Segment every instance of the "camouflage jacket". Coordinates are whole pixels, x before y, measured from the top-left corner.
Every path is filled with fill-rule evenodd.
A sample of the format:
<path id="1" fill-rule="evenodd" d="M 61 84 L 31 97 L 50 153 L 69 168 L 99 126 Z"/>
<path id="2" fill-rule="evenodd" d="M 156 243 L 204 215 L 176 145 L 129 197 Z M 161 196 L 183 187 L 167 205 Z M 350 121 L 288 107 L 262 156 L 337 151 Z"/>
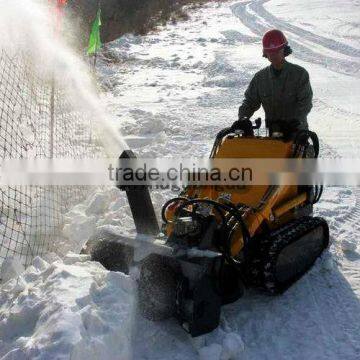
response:
<path id="1" fill-rule="evenodd" d="M 242 104 L 239 109 L 239 118 L 246 117 L 250 118 L 257 109 L 262 105 L 265 112 L 265 117 L 268 128 L 280 121 L 285 123 L 289 122 L 289 127 L 295 126 L 296 129 L 308 129 L 307 116 L 312 107 L 312 98 L 313 94 L 308 73 L 305 69 L 298 65 L 290 63 L 286 61 L 279 76 L 276 75 L 271 66 L 269 66 L 257 72 L 251 81 L 245 93 L 245 97 Z"/>

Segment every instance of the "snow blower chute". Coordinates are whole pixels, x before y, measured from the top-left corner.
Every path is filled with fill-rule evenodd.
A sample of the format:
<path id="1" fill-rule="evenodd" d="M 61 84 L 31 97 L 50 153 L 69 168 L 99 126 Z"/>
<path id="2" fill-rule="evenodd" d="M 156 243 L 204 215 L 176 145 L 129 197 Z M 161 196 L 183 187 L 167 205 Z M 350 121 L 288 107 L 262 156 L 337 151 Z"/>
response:
<path id="1" fill-rule="evenodd" d="M 329 239 L 329 230 L 325 219 L 312 216 L 313 205 L 320 199 L 323 188 L 319 186 L 253 185 L 218 189 L 214 186 L 189 186 L 181 195 L 166 202 L 162 210 L 163 227 L 161 235 L 147 189 L 139 187 L 126 189 L 138 234 L 129 237 L 113 233 L 106 233 L 89 242 L 87 249 L 95 260 L 99 261 L 109 269 L 127 272 L 132 264 L 140 267 L 139 288 L 139 308 L 145 317 L 154 321 L 172 317 L 177 318 L 182 327 L 194 337 L 211 331 L 218 326 L 221 306 L 235 301 L 240 298 L 247 287 L 260 287 L 272 294 L 280 294 L 303 275 L 314 263 L 328 245 Z M 250 121 L 240 122 L 237 128 L 226 128 L 217 135 L 210 158 L 284 158 L 317 157 L 319 149 L 317 134 L 305 130 L 298 132 L 294 139 L 288 141 L 282 137 L 268 137 L 254 136 L 254 129 L 260 127 L 262 121 L 257 121 L 254 127 Z M 131 157 L 133 153 L 129 152 L 124 156 Z"/>

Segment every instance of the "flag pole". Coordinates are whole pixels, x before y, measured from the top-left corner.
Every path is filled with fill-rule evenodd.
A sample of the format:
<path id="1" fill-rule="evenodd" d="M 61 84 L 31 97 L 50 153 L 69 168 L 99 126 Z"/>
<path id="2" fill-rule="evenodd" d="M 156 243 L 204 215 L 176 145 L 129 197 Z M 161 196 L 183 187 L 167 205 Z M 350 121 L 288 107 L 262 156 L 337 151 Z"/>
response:
<path id="1" fill-rule="evenodd" d="M 95 51 L 94 60 L 94 70 L 96 70 L 97 54 L 97 50 Z M 101 8 L 101 0 L 99 0 L 98 3 L 98 12 Z M 97 42 L 97 38 L 96 41 L 96 50 L 99 44 Z"/>
<path id="2" fill-rule="evenodd" d="M 96 50 L 94 56 L 94 62 L 93 66 L 94 68 L 94 72 L 96 69 L 97 55 L 97 51 L 98 50 Z M 96 41 L 96 49 L 97 49 L 98 45 L 97 38 Z"/>
<path id="3" fill-rule="evenodd" d="M 97 57 L 97 53 L 98 51 L 101 47 L 101 38 L 100 34 L 101 20 L 101 5 L 100 1 L 98 4 L 98 8 L 95 19 L 92 24 L 87 53 L 89 56 L 93 55 L 93 61 L 92 65 L 94 70 L 96 67 Z"/>
<path id="4" fill-rule="evenodd" d="M 54 136 L 55 116 L 55 80 L 54 71 L 52 74 L 51 82 L 51 86 L 50 105 L 50 158 L 52 159 L 54 156 Z"/>

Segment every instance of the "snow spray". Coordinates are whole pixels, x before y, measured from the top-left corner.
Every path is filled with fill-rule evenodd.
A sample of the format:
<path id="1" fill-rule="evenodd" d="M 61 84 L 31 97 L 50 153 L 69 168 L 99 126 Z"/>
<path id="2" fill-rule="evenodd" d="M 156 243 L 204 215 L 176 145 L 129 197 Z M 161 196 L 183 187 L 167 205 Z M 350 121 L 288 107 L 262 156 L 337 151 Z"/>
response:
<path id="1" fill-rule="evenodd" d="M 78 111 L 84 111 L 91 119 L 106 156 L 119 156 L 127 146 L 118 131 L 112 126 L 110 117 L 105 110 L 98 97 L 87 65 L 80 56 L 75 53 L 56 32 L 57 22 L 54 18 L 55 12 L 51 1 L 45 0 L 1 0 L 0 31 L 3 35 L 0 48 L 8 54 L 26 53 L 30 60 L 32 74 L 47 80 L 52 79 L 61 89 L 67 98 L 71 99 L 72 104 L 76 105 Z M 0 73 L 4 71 L 0 63 Z M 67 21 L 67 30 L 69 26 Z"/>

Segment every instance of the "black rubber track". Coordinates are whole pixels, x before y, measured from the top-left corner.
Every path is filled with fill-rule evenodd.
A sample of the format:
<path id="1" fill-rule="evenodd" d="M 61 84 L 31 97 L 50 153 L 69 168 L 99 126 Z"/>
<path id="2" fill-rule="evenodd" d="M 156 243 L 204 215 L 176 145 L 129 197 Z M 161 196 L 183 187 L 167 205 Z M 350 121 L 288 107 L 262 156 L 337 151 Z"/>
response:
<path id="1" fill-rule="evenodd" d="M 316 217 L 303 217 L 288 224 L 272 233 L 264 242 L 262 248 L 261 262 L 262 270 L 262 280 L 263 286 L 270 294 L 280 294 L 287 290 L 290 286 L 300 278 L 310 269 L 317 259 L 327 247 L 329 243 L 329 231 L 327 223 L 324 219 Z M 294 250 L 298 251 L 298 255 L 294 254 Z"/>

